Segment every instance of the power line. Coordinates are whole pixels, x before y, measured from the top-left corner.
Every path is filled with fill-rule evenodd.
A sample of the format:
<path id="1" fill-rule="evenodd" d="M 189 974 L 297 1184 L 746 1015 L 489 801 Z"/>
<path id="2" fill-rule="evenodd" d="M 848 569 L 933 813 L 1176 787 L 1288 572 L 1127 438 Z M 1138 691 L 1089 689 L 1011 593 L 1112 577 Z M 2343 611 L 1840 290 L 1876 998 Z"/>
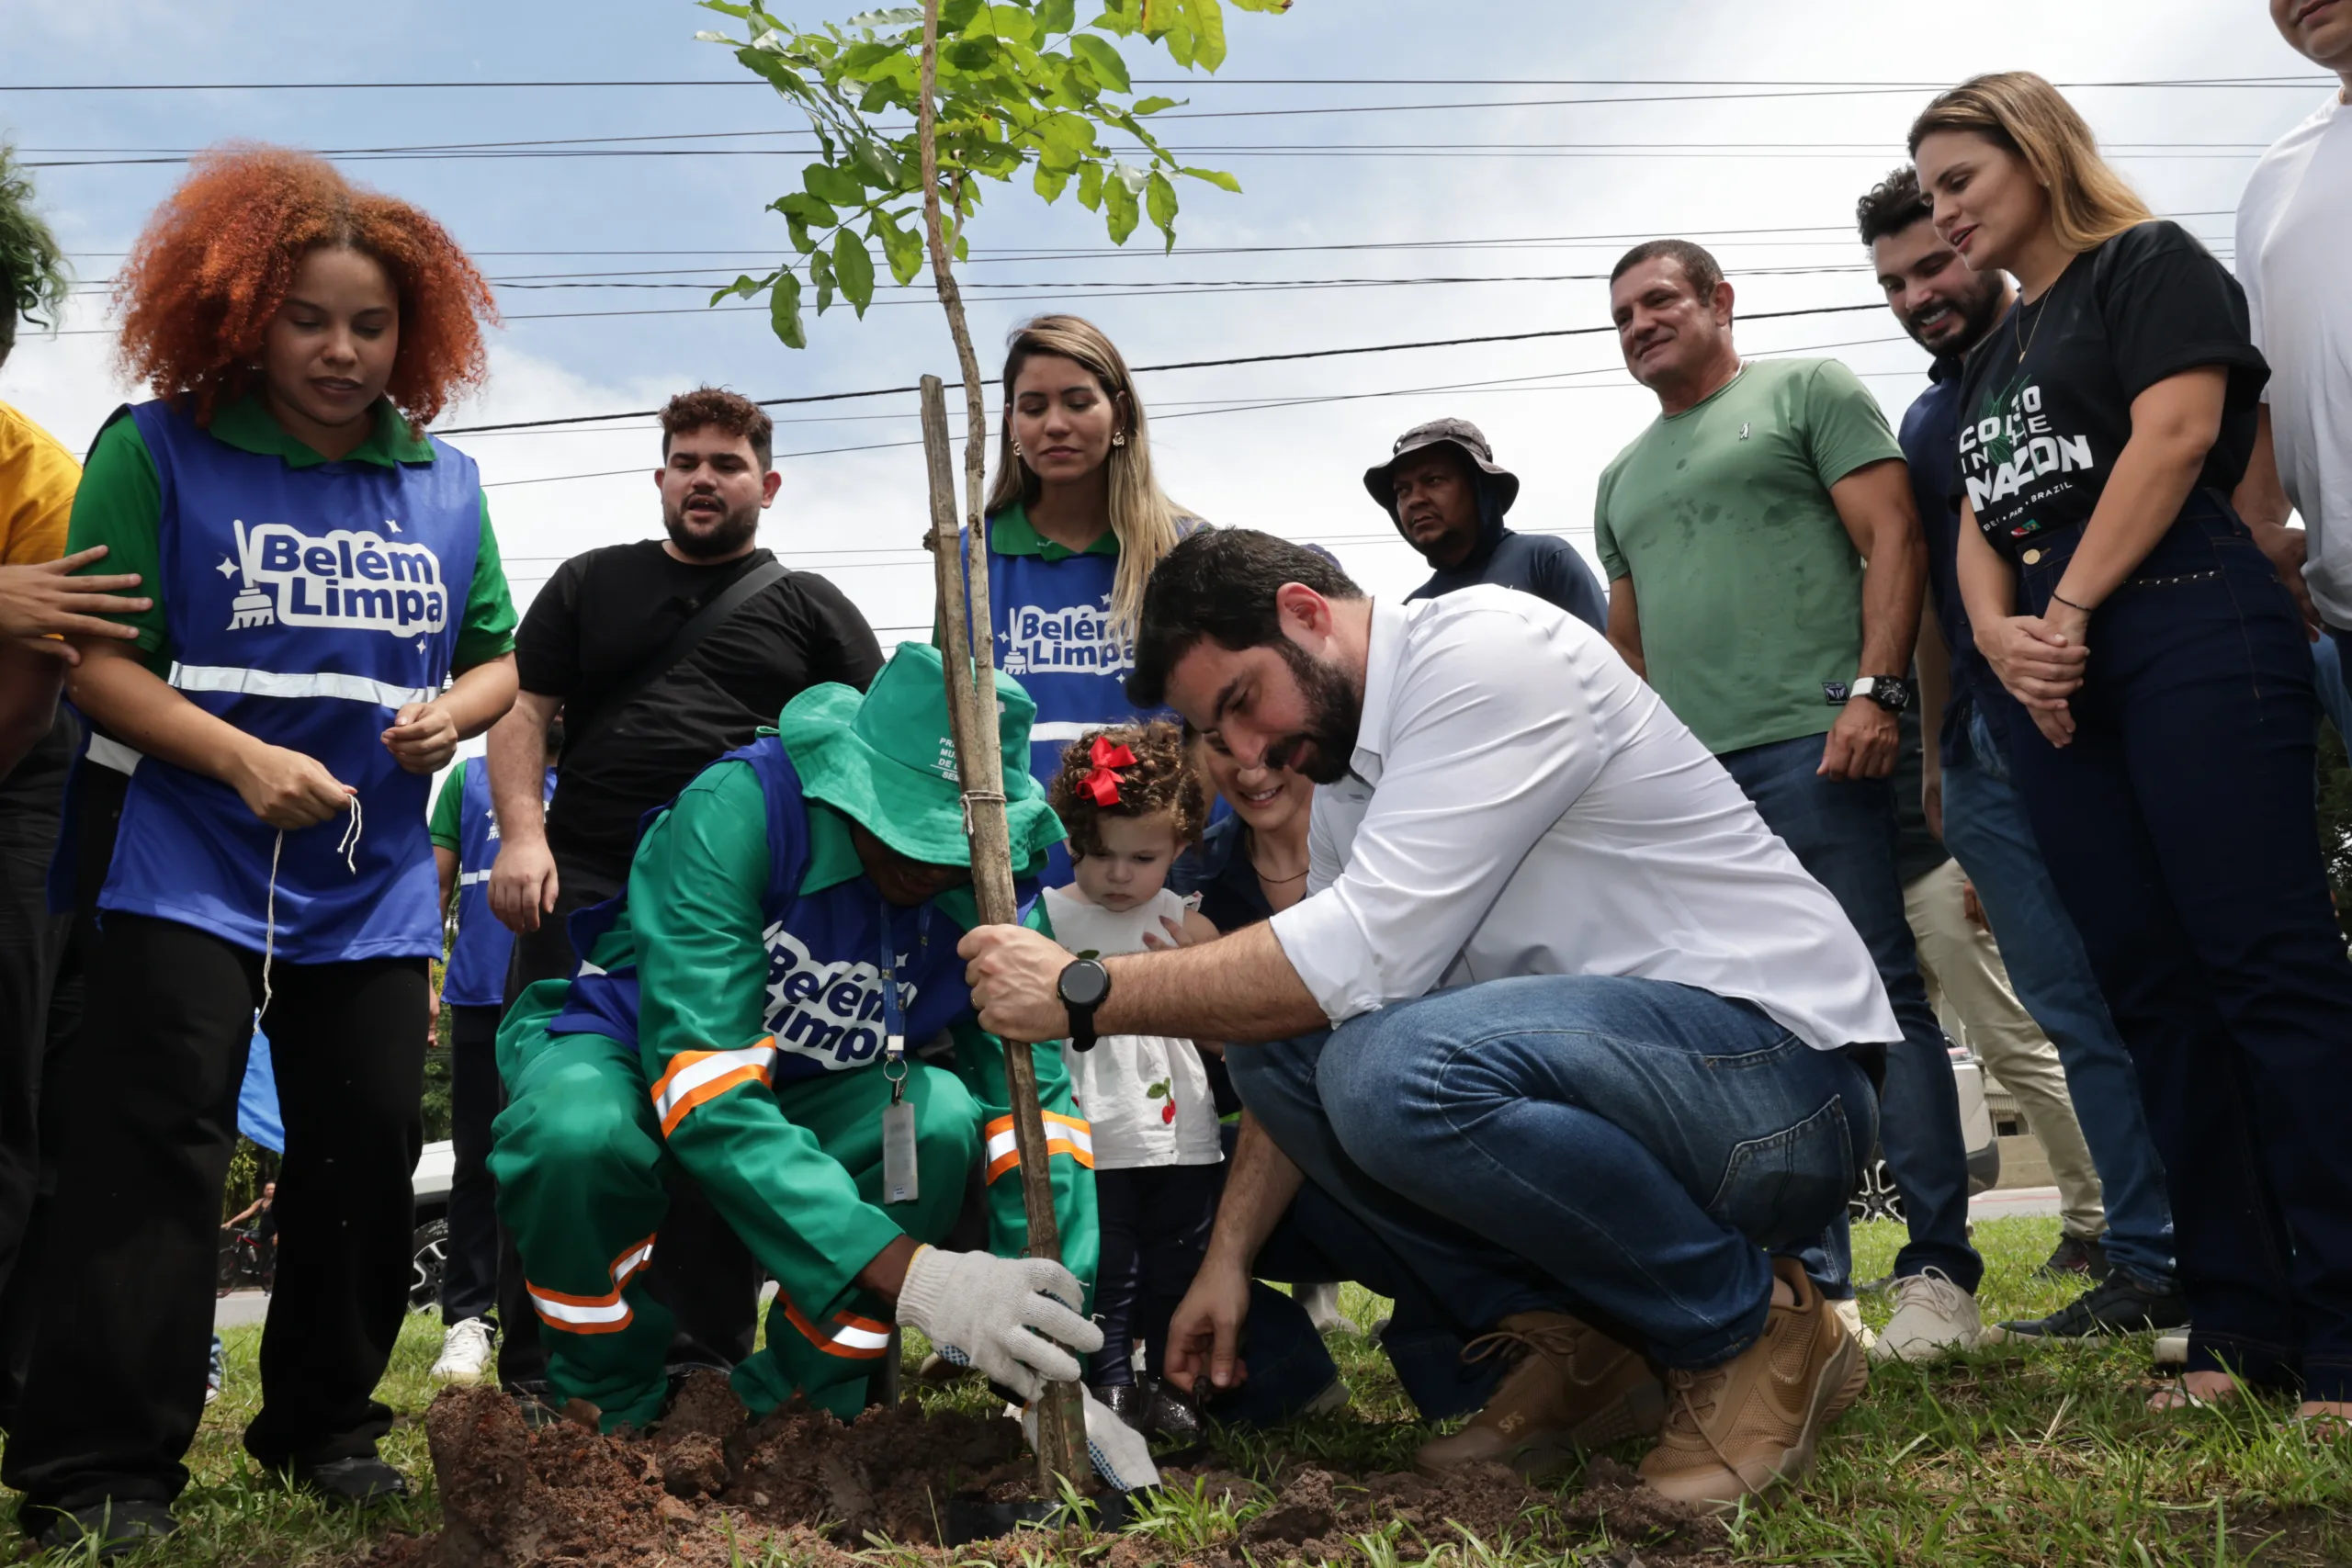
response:
<path id="1" fill-rule="evenodd" d="M 1497 78 L 1322 77 L 1261 78 L 1194 75 L 1170 78 L 1133 77 L 1137 85 L 1223 86 L 1334 86 L 1338 85 L 1531 87 L 1685 86 L 1791 89 L 1811 96 L 1939 90 L 1952 85 L 1943 81 L 1826 80 L 1741 78 Z M 58 94 L 66 93 L 456 90 L 767 87 L 765 80 L 747 74 L 716 79 L 552 79 L 491 81 L 4 84 L 0 92 Z M 2059 82 L 2064 90 L 2169 88 L 2257 89 L 2324 85 L 2333 79 L 2322 74 Z"/>
<path id="2" fill-rule="evenodd" d="M 1025 289 L 1120 290 L 1111 299 L 1166 291 L 1215 294 L 1373 288 L 1607 281 L 1607 273 L 1430 276 L 1383 277 L 1065 280 L 963 283 L 964 291 L 996 301 L 1005 297 L 989 291 Z M 515 290 L 603 289 L 709 292 L 728 283 L 715 272 L 707 279 L 615 281 L 611 278 L 643 275 L 582 275 L 576 280 L 561 280 L 561 275 L 542 275 L 541 281 L 492 277 L 487 280 L 499 288 Z M 1747 267 L 1739 269 L 1739 277 L 1869 274 L 1866 263 L 1829 265 Z M 878 284 L 876 294 L 920 295 L 924 303 L 933 299 L 933 285 L 927 280 L 900 285 Z M 510 316 L 508 320 L 540 320 L 574 314 L 707 313 L 703 310 L 682 311 L 554 312 Z M 111 291 L 112 282 L 101 280 L 75 286 L 77 292 L 93 294 Z"/>
<path id="3" fill-rule="evenodd" d="M 1536 386 L 1534 382 L 1558 382 L 1617 373 L 1618 367 L 1596 367 L 1524 376 L 1368 392 L 1216 400 L 1215 406 L 1175 405 L 1181 412 L 1159 415 L 1160 422 L 1274 409 L 1442 393 L 1595 389 L 1593 386 Z M 904 449 L 923 445 L 919 439 L 865 443 L 775 454 L 777 461 L 861 452 Z M 634 475 L 649 471 L 642 467 L 488 482 L 482 488 L 503 488 Z M 1781 357 L 1826 349 L 1905 342 L 1902 335 L 1884 336 L 1777 349 L 1752 357 Z M 835 554 L 890 553 L 845 550 Z"/>
<path id="4" fill-rule="evenodd" d="M 1595 246 L 1648 240 L 1668 230 L 1653 229 L 1641 231 L 1518 236 L 1478 239 L 1383 240 L 1292 244 L 1179 246 L 1173 254 L 1188 257 L 1232 254 L 1264 254 L 1371 251 Z M 1754 238 L 1807 234 L 1835 236 L 1838 243 L 1854 243 L 1851 222 L 1834 223 L 1719 229 L 1693 228 L 1671 230 L 1690 239 L 1745 245 L 1822 245 L 1832 242 Z M 974 247 L 967 265 L 1004 264 L 1008 262 L 1119 259 L 1165 259 L 1162 253 L 1108 245 L 1069 248 Z M 657 256 L 773 254 L 774 250 L 747 246 L 729 249 L 648 249 L 486 250 L 470 252 L 476 257 L 626 255 Z M 2234 209 L 2202 209 L 2165 214 L 2175 220 L 2206 218 L 2234 218 Z M 121 256 L 127 252 L 69 252 L 75 258 Z"/>
<path id="5" fill-rule="evenodd" d="M 1141 374 L 1377 354 L 1614 333 L 1613 325 L 1593 326 L 1290 352 L 1134 367 L 1132 374 Z M 447 428 L 432 434 L 449 435 L 654 417 L 662 411 L 650 409 Z M 857 391 L 812 394 L 754 400 L 761 407 L 793 406 L 903 394 L 918 390 L 916 384 Z M 1749 313 L 1741 320 L 1756 321 L 1883 310 L 1883 304 L 1871 303 Z M 961 382 L 947 384 L 949 389 L 960 389 Z"/>
<path id="6" fill-rule="evenodd" d="M 1388 389 L 1375 392 L 1317 395 L 1301 399 L 1287 397 L 1153 400 L 1153 417 L 1160 420 L 1191 417 L 1193 411 L 1211 412 L 1285 406 L 1301 401 L 1317 403 L 1457 391 L 1551 389 L 1521 384 L 1614 373 L 1618 367 L 1610 366 L 1583 370 L 1550 371 L 1521 377 L 1483 378 L 1479 380 Z M 903 423 L 920 417 L 916 410 L 883 413 L 788 416 L 772 421 L 777 426 L 852 423 Z M 1779 356 L 1905 342 L 1903 334 L 1777 347 L 1758 357 Z M 611 434 L 605 431 L 580 431 L 560 428 L 477 431 L 477 434 L 511 437 L 560 437 Z M 659 426 L 643 426 L 639 431 L 649 435 Z"/>
<path id="7" fill-rule="evenodd" d="M 1200 159 L 1464 158 L 1554 160 L 1827 160 L 1887 156 L 1888 148 L 1882 142 L 1418 142 L 1227 144 L 1164 149 L 1173 156 Z M 583 146 L 564 142 L 516 141 L 431 147 L 320 150 L 318 156 L 343 163 L 754 157 L 807 157 L 818 150 L 813 141 L 786 148 Z M 27 167 L 51 169 L 170 165 L 184 163 L 203 150 L 163 148 L 18 148 Z M 2112 157 L 2140 161 L 2221 160 L 2257 156 L 2268 142 L 2109 142 L 2104 150 Z M 679 141 L 700 137 L 796 135 L 791 132 L 707 132 L 610 141 Z"/>

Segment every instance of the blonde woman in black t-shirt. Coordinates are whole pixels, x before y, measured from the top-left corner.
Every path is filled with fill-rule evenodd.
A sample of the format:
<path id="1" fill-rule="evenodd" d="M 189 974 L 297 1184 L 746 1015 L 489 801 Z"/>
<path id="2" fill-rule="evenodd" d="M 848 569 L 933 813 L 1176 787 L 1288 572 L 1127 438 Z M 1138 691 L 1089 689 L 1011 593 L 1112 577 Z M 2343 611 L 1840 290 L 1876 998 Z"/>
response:
<path id="1" fill-rule="evenodd" d="M 2338 1129 L 2352 1091 L 2352 973 L 2318 857 L 2312 784 L 2317 714 L 2309 649 L 2294 604 L 2226 499 L 2246 466 L 2266 366 L 2251 342 L 2243 291 L 2192 236 L 2150 213 L 2100 156 L 2081 117 L 2040 76 L 2016 73 L 1976 78 L 1933 101 L 1909 139 L 1938 230 L 1973 269 L 2013 273 L 2021 301 L 1971 355 L 1962 380 L 1957 477 L 1964 513 L 1959 573 L 1978 647 L 2035 721 L 2012 735 L 2014 780 L 2137 1066 L 2150 1124 L 2169 1175 L 2180 1277 L 2194 1323 L 2187 1376 L 2151 1400 L 2160 1409 L 2236 1396 L 2243 1387 L 2298 1389 L 2304 1417 L 2343 1430 L 2352 1414 L 2352 1172 Z"/>

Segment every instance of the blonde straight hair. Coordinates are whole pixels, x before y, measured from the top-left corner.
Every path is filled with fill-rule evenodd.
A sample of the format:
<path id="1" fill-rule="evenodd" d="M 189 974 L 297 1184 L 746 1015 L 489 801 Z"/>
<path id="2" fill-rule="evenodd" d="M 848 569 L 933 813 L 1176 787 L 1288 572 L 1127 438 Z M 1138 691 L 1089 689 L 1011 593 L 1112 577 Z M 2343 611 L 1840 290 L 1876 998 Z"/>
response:
<path id="1" fill-rule="evenodd" d="M 1057 314 L 1036 317 L 1015 331 L 1010 339 L 1002 377 L 1002 412 L 997 471 L 985 511 L 992 517 L 1015 503 L 1034 503 L 1041 483 L 1014 450 L 1012 415 L 1014 386 L 1026 359 L 1039 355 L 1067 358 L 1086 368 L 1119 410 L 1124 443 L 1114 445 L 1109 453 L 1108 520 L 1120 549 L 1110 613 L 1121 637 L 1131 639 L 1136 629 L 1145 586 L 1151 570 L 1179 540 L 1181 511 L 1159 487 L 1152 467 L 1147 414 L 1124 359 L 1110 339 L 1091 322 L 1074 315 Z"/>
<path id="2" fill-rule="evenodd" d="M 2019 156 L 2047 192 L 2055 238 L 2070 253 L 2084 254 L 2154 215 L 2128 183 L 2099 153 L 2094 133 L 2067 99 L 2044 78 L 2026 71 L 1978 75 L 1937 96 L 1915 120 L 1907 141 L 1914 158 L 1924 137 L 1938 131 L 1972 131 Z"/>

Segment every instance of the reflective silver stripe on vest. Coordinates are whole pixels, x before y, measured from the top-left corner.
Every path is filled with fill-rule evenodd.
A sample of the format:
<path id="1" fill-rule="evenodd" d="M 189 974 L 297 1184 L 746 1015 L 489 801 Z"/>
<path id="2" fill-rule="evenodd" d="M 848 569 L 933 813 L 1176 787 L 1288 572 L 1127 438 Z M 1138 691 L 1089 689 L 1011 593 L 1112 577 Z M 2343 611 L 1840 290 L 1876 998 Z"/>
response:
<path id="1" fill-rule="evenodd" d="M 144 754 L 126 745 L 94 732 L 90 736 L 86 755 L 89 761 L 126 775 L 134 773 Z"/>
<path id="2" fill-rule="evenodd" d="M 1139 722 L 1130 715 L 1091 722 L 1069 721 L 1050 721 L 1033 724 L 1030 738 L 1033 743 L 1052 741 L 1073 742 L 1091 730 Z"/>
<path id="3" fill-rule="evenodd" d="M 489 870 L 462 873 L 458 880 L 460 886 L 476 885 L 490 880 L 492 873 Z"/>
<path id="4" fill-rule="evenodd" d="M 395 709 L 408 704 L 428 702 L 438 695 L 438 688 L 408 688 L 352 674 L 333 672 L 287 673 L 242 668 L 190 666 L 174 663 L 167 683 L 185 692 L 225 693 L 278 698 L 328 697 L 361 702 Z"/>

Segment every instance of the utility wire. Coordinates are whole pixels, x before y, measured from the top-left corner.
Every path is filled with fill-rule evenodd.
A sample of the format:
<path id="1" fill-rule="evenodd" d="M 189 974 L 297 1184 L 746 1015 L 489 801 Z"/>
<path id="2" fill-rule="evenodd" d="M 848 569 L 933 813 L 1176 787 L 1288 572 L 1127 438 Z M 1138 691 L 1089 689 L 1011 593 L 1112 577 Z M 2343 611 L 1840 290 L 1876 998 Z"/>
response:
<path id="1" fill-rule="evenodd" d="M 1432 250 L 1613 244 L 1656 238 L 1660 230 L 1639 231 L 1519 236 L 1481 239 L 1385 240 L 1294 244 L 1182 246 L 1173 254 L 1189 257 L 1228 254 L 1261 254 L 1395 250 Z M 1812 234 L 1836 236 L 1839 243 L 1852 243 L 1853 228 L 1850 222 L 1723 229 L 1694 228 L 1677 231 L 1690 239 L 1747 245 L 1822 245 L 1830 241 L 1775 240 L 1754 237 Z M 1011 262 L 1113 259 L 1164 259 L 1164 254 L 1107 245 L 1078 248 L 997 248 L 975 246 L 967 265 Z M 748 253 L 773 254 L 755 245 L 730 249 L 650 249 L 482 250 L 469 253 L 477 257 L 612 255 L 741 255 Z M 2172 212 L 2163 215 L 2175 220 L 2234 217 L 2234 209 Z M 120 251 L 68 252 L 76 259 L 124 255 Z"/>
<path id="2" fill-rule="evenodd" d="M 1878 93 L 1939 91 L 1952 85 L 1943 81 L 1825 80 L 1736 78 L 1423 78 L 1390 77 L 1253 78 L 1195 75 L 1171 78 L 1135 77 L 1136 85 L 1226 86 L 1323 86 L 1331 85 L 1532 87 L 1656 86 L 1768 88 L 1784 96 L 1829 96 Z M 51 94 L 231 91 L 284 91 L 461 90 L 767 87 L 765 80 L 747 74 L 714 79 L 550 79 L 494 81 L 0 84 L 0 92 Z M 2333 79 L 2320 74 L 2059 82 L 2062 90 L 2175 88 L 2255 89 L 2324 85 Z M 1712 93 L 1694 96 L 1741 96 Z"/>
<path id="3" fill-rule="evenodd" d="M 1178 362 L 1133 367 L 1133 375 L 1378 354 L 1614 333 L 1613 324 L 1435 340 L 1427 340 Z M 660 410 L 640 410 L 447 428 L 432 433 L 446 435 L 656 417 Z M 855 391 L 812 394 L 754 400 L 761 407 L 793 406 L 903 394 L 919 390 L 914 384 Z M 1883 310 L 1884 304 L 1874 303 L 1817 307 L 1745 314 L 1740 320 L 1757 321 Z M 960 382 L 945 384 L 948 390 L 960 389 Z"/>
<path id="4" fill-rule="evenodd" d="M 1216 412 L 1284 406 L 1299 401 L 1314 403 L 1463 391 L 1553 389 L 1522 384 L 1616 373 L 1614 365 L 1582 370 L 1548 371 L 1521 377 L 1498 378 L 1389 389 L 1374 392 L 1313 395 L 1303 399 L 1281 396 L 1188 400 L 1154 400 L 1151 407 L 1154 419 L 1164 420 L 1189 417 L 1192 411 Z M 862 423 L 903 423 L 920 418 L 918 410 L 880 413 L 787 416 L 772 420 L 775 426 Z M 1907 342 L 1904 335 L 1894 334 L 1773 348 L 1755 357 L 1780 356 Z M 477 434 L 508 438 L 573 437 L 613 434 L 605 430 L 583 431 L 560 428 L 479 431 Z M 638 433 L 650 435 L 659 425 L 633 426 Z"/>

